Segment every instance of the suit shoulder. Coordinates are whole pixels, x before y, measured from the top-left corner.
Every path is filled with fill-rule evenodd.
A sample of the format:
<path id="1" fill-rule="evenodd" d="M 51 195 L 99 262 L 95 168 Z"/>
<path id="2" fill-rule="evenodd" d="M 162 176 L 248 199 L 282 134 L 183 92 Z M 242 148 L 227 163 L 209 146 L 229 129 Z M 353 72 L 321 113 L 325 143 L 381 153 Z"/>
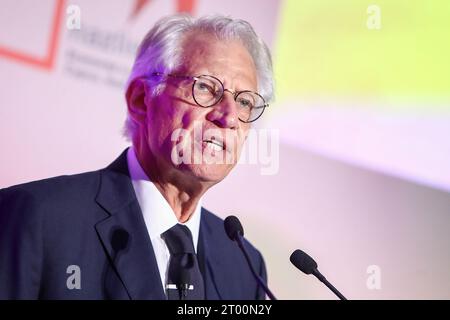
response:
<path id="1" fill-rule="evenodd" d="M 99 174 L 100 170 L 94 171 L 71 175 L 66 175 L 48 178 L 29 182 L 11 186 L 0 190 L 0 199 L 28 196 L 42 200 L 58 195 L 62 195 L 66 193 L 82 192 L 84 190 L 91 190 L 97 186 L 99 181 Z"/>
<path id="2" fill-rule="evenodd" d="M 26 183 L 13 186 L 0 190 L 0 231 L 7 229 L 15 230 L 16 234 L 24 234 L 30 230 L 38 230 L 37 226 L 41 226 L 47 230 L 66 232 L 75 226 L 78 221 L 85 221 L 86 217 L 92 216 L 92 208 L 95 208 L 94 201 L 98 190 L 100 178 L 99 170 L 80 174 L 55 177 Z"/>
<path id="3" fill-rule="evenodd" d="M 99 187 L 100 175 L 98 171 L 79 174 L 55 177 L 26 183 L 13 186 L 0 190 L 0 215 L 5 219 L 23 220 L 30 219 L 35 219 L 40 220 L 45 216 L 51 220 L 62 214 L 69 215 L 76 212 L 84 213 L 88 214 L 86 210 L 78 210 L 86 207 L 94 201 Z"/>

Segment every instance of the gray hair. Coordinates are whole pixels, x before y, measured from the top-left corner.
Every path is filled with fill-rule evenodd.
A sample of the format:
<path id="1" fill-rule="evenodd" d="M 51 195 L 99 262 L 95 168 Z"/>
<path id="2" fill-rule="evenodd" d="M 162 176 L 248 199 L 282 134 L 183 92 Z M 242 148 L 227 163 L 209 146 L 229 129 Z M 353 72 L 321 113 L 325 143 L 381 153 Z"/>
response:
<path id="1" fill-rule="evenodd" d="M 204 32 L 209 33 L 221 40 L 238 40 L 244 45 L 250 54 L 256 66 L 258 90 L 267 102 L 271 101 L 273 97 L 273 76 L 271 54 L 266 44 L 255 32 L 251 25 L 246 21 L 221 15 L 211 15 L 196 19 L 190 16 L 182 14 L 177 14 L 160 19 L 147 34 L 139 46 L 133 67 L 126 86 L 127 90 L 132 82 L 139 77 L 148 76 L 155 72 L 171 73 L 181 65 L 181 44 L 183 40 L 183 36 L 190 32 Z M 124 128 L 124 134 L 128 139 L 133 140 L 137 131 L 137 125 L 128 113 Z M 156 95 L 163 90 L 164 83 L 160 77 L 152 77 L 153 85 L 152 95 Z"/>

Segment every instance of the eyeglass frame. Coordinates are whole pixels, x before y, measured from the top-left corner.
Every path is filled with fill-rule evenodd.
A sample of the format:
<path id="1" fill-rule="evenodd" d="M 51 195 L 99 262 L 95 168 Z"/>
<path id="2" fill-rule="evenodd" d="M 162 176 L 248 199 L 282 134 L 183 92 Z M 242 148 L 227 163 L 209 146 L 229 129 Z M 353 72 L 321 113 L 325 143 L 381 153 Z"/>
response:
<path id="1" fill-rule="evenodd" d="M 192 91 L 192 96 L 196 104 L 200 107 L 205 108 L 209 108 L 214 106 L 218 104 L 223 98 L 225 91 L 227 91 L 232 94 L 235 103 L 238 96 L 243 93 L 251 93 L 255 94 L 261 98 L 264 103 L 262 106 L 254 107 L 258 109 L 263 108 L 263 111 L 254 119 L 250 121 L 244 121 L 239 116 L 239 120 L 244 123 L 251 123 L 257 120 L 261 117 L 264 112 L 265 108 L 270 105 L 266 102 L 262 95 L 256 92 L 249 90 L 237 91 L 233 92 L 232 90 L 225 88 L 223 82 L 215 76 L 209 75 L 189 76 L 185 75 L 167 74 L 160 72 L 154 72 L 150 75 L 155 77 L 164 76 L 185 79 L 194 80 L 191 91 Z M 221 85 L 223 90 L 220 98 L 214 103 L 208 106 L 204 106 L 198 103 L 195 97 L 194 93 L 195 83 L 203 76 L 210 77 L 218 81 Z"/>

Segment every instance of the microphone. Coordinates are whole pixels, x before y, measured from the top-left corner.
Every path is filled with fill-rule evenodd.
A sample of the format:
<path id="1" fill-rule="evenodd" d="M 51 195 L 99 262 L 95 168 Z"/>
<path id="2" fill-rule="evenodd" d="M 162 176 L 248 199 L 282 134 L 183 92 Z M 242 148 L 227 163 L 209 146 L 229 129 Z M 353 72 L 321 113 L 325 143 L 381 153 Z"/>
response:
<path id="1" fill-rule="evenodd" d="M 111 259 L 113 265 L 115 265 L 120 256 L 124 254 L 127 250 L 130 245 L 132 239 L 129 233 L 124 229 L 120 227 L 114 227 L 109 233 L 109 239 L 112 250 Z M 115 283 L 113 279 L 114 275 L 114 268 L 108 267 L 103 274 L 102 279 L 103 285 L 105 289 L 105 295 L 106 299 L 114 299 L 112 292 L 114 291 L 114 287 L 113 283 Z M 130 300 L 132 298 L 129 296 Z"/>
<path id="2" fill-rule="evenodd" d="M 224 221 L 224 227 L 227 235 L 232 241 L 236 241 L 239 247 L 243 253 L 254 277 L 259 285 L 260 285 L 271 300 L 277 300 L 276 298 L 269 289 L 263 280 L 256 272 L 253 266 L 249 257 L 248 253 L 243 244 L 243 237 L 244 233 L 243 228 L 239 220 L 236 216 L 228 216 Z"/>
<path id="3" fill-rule="evenodd" d="M 290 259 L 291 263 L 300 270 L 306 274 L 313 274 L 317 278 L 323 283 L 334 293 L 342 300 L 347 300 L 317 269 L 318 265 L 317 264 L 312 257 L 311 257 L 306 253 L 301 250 L 297 249 L 291 254 Z"/>

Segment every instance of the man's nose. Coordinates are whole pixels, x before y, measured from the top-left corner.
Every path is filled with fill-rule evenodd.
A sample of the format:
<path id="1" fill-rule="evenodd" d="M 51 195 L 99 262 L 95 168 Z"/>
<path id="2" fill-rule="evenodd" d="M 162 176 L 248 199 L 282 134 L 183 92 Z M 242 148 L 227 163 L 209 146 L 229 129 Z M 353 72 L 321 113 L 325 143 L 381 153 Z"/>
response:
<path id="1" fill-rule="evenodd" d="M 239 118 L 238 111 L 238 107 L 235 101 L 232 93 L 225 91 L 220 102 L 216 105 L 211 108 L 212 109 L 206 116 L 207 120 L 214 122 L 218 126 L 223 128 L 236 129 L 238 125 Z"/>

